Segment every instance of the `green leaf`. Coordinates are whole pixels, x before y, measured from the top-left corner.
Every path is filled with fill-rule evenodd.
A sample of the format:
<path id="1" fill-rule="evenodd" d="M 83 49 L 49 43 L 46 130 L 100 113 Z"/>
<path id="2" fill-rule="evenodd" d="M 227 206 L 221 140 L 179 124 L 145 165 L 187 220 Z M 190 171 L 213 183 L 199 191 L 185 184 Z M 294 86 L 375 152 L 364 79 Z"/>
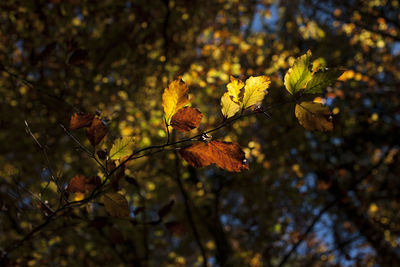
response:
<path id="1" fill-rule="evenodd" d="M 113 160 L 117 160 L 123 157 L 128 156 L 132 153 L 132 147 L 133 143 L 132 141 L 132 137 L 122 137 L 124 138 L 117 139 L 112 147 L 110 151 L 110 159 Z"/>
<path id="2" fill-rule="evenodd" d="M 110 192 L 103 195 L 103 202 L 105 206 L 106 211 L 112 216 L 119 217 L 128 217 L 129 215 L 129 207 L 128 202 L 124 196 L 118 193 L 117 193 Z"/>
<path id="3" fill-rule="evenodd" d="M 328 69 L 328 70 L 316 72 L 312 77 L 312 79 L 308 82 L 306 87 L 305 90 L 306 93 L 322 93 L 326 88 L 328 86 L 332 84 L 343 74 L 344 70 L 342 69 Z"/>
<path id="4" fill-rule="evenodd" d="M 294 64 L 287 72 L 284 78 L 284 83 L 287 90 L 291 95 L 305 88 L 307 84 L 312 78 L 312 73 L 310 70 L 310 66 L 311 52 L 312 51 L 308 50 L 307 54 L 305 54 L 295 60 Z"/>

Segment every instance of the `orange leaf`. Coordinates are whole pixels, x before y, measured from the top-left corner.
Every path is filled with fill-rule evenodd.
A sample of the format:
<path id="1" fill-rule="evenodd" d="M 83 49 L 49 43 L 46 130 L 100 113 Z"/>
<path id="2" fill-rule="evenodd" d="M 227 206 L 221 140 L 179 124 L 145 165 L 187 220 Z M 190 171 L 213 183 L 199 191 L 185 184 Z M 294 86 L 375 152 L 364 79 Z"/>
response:
<path id="1" fill-rule="evenodd" d="M 191 165 L 195 167 L 202 167 L 210 165 L 214 163 L 219 167 L 226 170 L 233 172 L 240 172 L 248 169 L 248 164 L 246 163 L 245 154 L 242 150 L 238 144 L 229 142 L 219 141 L 212 141 L 208 143 L 198 143 L 185 148 L 179 151 L 182 157 Z"/>
<path id="2" fill-rule="evenodd" d="M 101 180 L 98 176 L 94 176 L 89 178 L 87 178 L 83 175 L 77 175 L 71 179 L 68 185 L 68 186 L 67 190 L 72 193 L 78 193 L 76 192 L 84 193 L 87 191 L 91 191 L 93 190 L 101 184 Z"/>
<path id="3" fill-rule="evenodd" d="M 73 130 L 81 128 L 90 126 L 94 118 L 94 115 L 81 113 L 80 114 L 76 113 L 72 116 L 71 115 L 70 124 L 70 130 Z"/>
<path id="4" fill-rule="evenodd" d="M 195 128 L 197 128 L 201 121 L 203 115 L 198 109 L 190 107 L 186 107 L 179 109 L 172 117 L 171 122 L 171 126 L 177 130 L 183 132 L 187 132 Z"/>
<path id="5" fill-rule="evenodd" d="M 95 146 L 103 139 L 107 132 L 107 129 L 105 125 L 100 119 L 96 118 L 94 118 L 90 128 L 88 128 L 86 133 L 87 137 L 92 145 Z"/>

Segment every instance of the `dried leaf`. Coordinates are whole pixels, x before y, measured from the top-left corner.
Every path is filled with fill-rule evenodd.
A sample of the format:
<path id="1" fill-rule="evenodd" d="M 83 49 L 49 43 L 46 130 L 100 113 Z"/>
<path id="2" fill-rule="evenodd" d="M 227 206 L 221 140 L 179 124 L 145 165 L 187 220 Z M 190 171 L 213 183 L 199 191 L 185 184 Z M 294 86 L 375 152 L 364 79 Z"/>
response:
<path id="1" fill-rule="evenodd" d="M 166 216 L 171 210 L 175 202 L 173 199 L 171 200 L 170 201 L 170 202 L 161 208 L 160 209 L 158 212 L 158 217 L 159 215 L 160 220 Z"/>
<path id="2" fill-rule="evenodd" d="M 270 81 L 269 77 L 265 76 L 261 76 L 255 77 L 251 76 L 246 80 L 246 84 L 244 88 L 244 91 L 242 107 L 245 108 L 258 104 L 260 104 L 264 98 L 264 97 L 268 92 L 265 90 L 269 87 Z"/>
<path id="3" fill-rule="evenodd" d="M 229 94 L 227 91 L 221 98 L 221 109 L 222 113 L 225 118 L 229 118 L 235 115 L 240 109 L 240 105 L 234 102 L 229 95 Z"/>
<path id="4" fill-rule="evenodd" d="M 184 107 L 180 109 L 172 116 L 171 122 L 171 126 L 175 129 L 182 132 L 186 132 L 198 127 L 200 123 L 203 116 L 203 115 L 198 109 L 190 107 Z"/>
<path id="5" fill-rule="evenodd" d="M 81 192 L 81 193 L 85 193 L 86 190 L 85 187 L 86 182 L 85 184 L 86 177 L 83 175 L 77 175 L 70 180 L 67 190 L 72 193 Z"/>
<path id="6" fill-rule="evenodd" d="M 90 127 L 88 128 L 86 133 L 87 137 L 92 145 L 95 146 L 99 143 L 100 143 L 102 139 L 103 139 L 107 132 L 107 129 L 105 125 L 100 119 L 96 118 L 94 118 Z"/>
<path id="7" fill-rule="evenodd" d="M 67 188 L 68 192 L 75 193 L 79 192 L 80 193 L 85 193 L 93 190 L 101 184 L 101 179 L 97 176 L 93 176 L 89 178 L 87 178 L 83 175 L 77 175 L 71 179 L 69 183 Z"/>
<path id="8" fill-rule="evenodd" d="M 186 84 L 180 79 L 173 81 L 169 84 L 168 88 L 165 88 L 164 92 L 162 96 L 162 103 L 164 110 L 167 122 L 169 124 L 172 117 L 177 111 L 189 103 L 188 94 L 188 88 Z"/>
<path id="9" fill-rule="evenodd" d="M 115 141 L 110 151 L 110 159 L 113 160 L 117 160 L 123 157 L 128 156 L 132 153 L 132 145 L 133 147 L 132 137 L 122 137 L 124 138 L 120 138 Z"/>
<path id="10" fill-rule="evenodd" d="M 207 166 L 214 163 L 221 168 L 233 172 L 240 172 L 248 169 L 248 164 L 246 163 L 245 154 L 242 150 L 238 144 L 229 142 L 219 141 L 212 141 L 208 143 L 201 142 L 182 149 L 179 151 L 182 157 L 191 165 L 195 167 L 202 167 Z"/>
<path id="11" fill-rule="evenodd" d="M 310 70 L 311 51 L 309 49 L 307 53 L 296 59 L 293 65 L 287 72 L 284 78 L 284 84 L 287 90 L 291 95 L 305 88 L 307 84 L 312 78 L 312 73 Z"/>
<path id="12" fill-rule="evenodd" d="M 98 157 L 100 158 L 98 159 L 105 160 L 107 157 L 107 151 L 105 150 L 100 150 L 96 152 Z"/>
<path id="13" fill-rule="evenodd" d="M 235 103 L 240 104 L 242 101 L 243 96 L 243 92 L 240 90 L 244 87 L 244 83 L 240 80 L 235 78 L 236 77 L 231 76 L 230 79 L 230 83 L 227 84 L 228 94 L 232 97 L 232 101 L 237 102 Z"/>
<path id="14" fill-rule="evenodd" d="M 187 230 L 184 224 L 180 222 L 173 221 L 165 223 L 165 225 L 169 232 L 170 232 L 175 235 L 180 236 L 184 235 L 187 231 Z"/>
<path id="15" fill-rule="evenodd" d="M 333 130 L 333 126 L 331 113 L 328 107 L 322 104 L 309 101 L 307 102 L 303 102 L 300 104 L 296 104 L 295 110 L 295 114 L 298 119 L 299 123 L 305 128 L 312 131 L 316 130 L 319 131 L 329 131 Z"/>
<path id="16" fill-rule="evenodd" d="M 118 193 L 110 192 L 103 195 L 103 202 L 105 206 L 106 211 L 112 216 L 119 217 L 128 217 L 129 215 L 129 207 L 128 202 L 124 196 Z"/>
<path id="17" fill-rule="evenodd" d="M 90 126 L 91 125 L 94 118 L 94 115 L 81 113 L 75 113 L 72 117 L 71 115 L 70 124 L 70 130 L 73 130 L 81 128 Z"/>

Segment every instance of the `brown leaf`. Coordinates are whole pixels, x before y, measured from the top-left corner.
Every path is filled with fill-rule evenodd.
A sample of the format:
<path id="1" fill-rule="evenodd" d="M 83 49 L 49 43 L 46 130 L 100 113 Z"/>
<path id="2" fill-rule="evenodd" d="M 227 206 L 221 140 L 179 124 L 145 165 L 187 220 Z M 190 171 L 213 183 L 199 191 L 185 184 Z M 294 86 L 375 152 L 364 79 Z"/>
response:
<path id="1" fill-rule="evenodd" d="M 83 175 L 77 175 L 71 179 L 69 183 L 67 188 L 68 192 L 75 193 L 79 192 L 82 193 L 86 193 L 87 191 L 91 191 L 98 187 L 101 183 L 101 179 L 97 176 L 93 176 L 89 178 L 87 178 Z"/>
<path id="2" fill-rule="evenodd" d="M 103 139 L 107 132 L 107 129 L 105 125 L 100 119 L 96 118 L 94 118 L 90 127 L 88 128 L 86 133 L 87 137 L 92 145 L 95 146 L 99 143 L 100 143 L 102 139 Z"/>
<path id="3" fill-rule="evenodd" d="M 70 130 L 73 130 L 78 129 L 83 127 L 87 127 L 91 125 L 94 118 L 94 115 L 81 113 L 75 113 L 72 117 L 71 115 L 70 124 Z"/>
<path id="4" fill-rule="evenodd" d="M 103 150 L 100 150 L 96 152 L 98 157 L 100 158 L 98 159 L 104 160 L 106 159 L 108 154 L 107 151 Z"/>
<path id="5" fill-rule="evenodd" d="M 85 193 L 85 184 L 86 177 L 83 175 L 77 175 L 71 179 L 68 185 L 68 186 L 67 190 L 72 193 L 81 192 L 81 193 Z"/>
<path id="6" fill-rule="evenodd" d="M 184 224 L 179 222 L 173 221 L 165 223 L 166 228 L 173 234 L 179 236 L 180 236 L 184 235 L 187 231 L 187 230 Z"/>
<path id="7" fill-rule="evenodd" d="M 229 142 L 219 141 L 213 141 L 206 143 L 203 142 L 195 144 L 180 150 L 179 152 L 184 159 L 191 165 L 195 167 L 202 167 L 210 165 L 214 163 L 219 167 L 226 170 L 233 172 L 240 172 L 248 169 L 248 164 L 246 163 L 245 154 L 242 150 L 238 144 Z"/>
<path id="8" fill-rule="evenodd" d="M 328 107 L 320 103 L 310 102 L 312 101 L 307 101 L 300 104 L 296 104 L 295 111 L 295 115 L 298 119 L 299 123 L 305 128 L 312 131 L 333 131 L 333 126 L 331 113 Z"/>
<path id="9" fill-rule="evenodd" d="M 129 215 L 129 206 L 128 202 L 124 196 L 118 193 L 109 192 L 103 195 L 103 202 L 105 206 L 106 211 L 112 216 L 119 217 L 128 217 Z"/>
<path id="10" fill-rule="evenodd" d="M 203 115 L 198 109 L 190 107 L 184 107 L 180 109 L 172 116 L 171 122 L 171 126 L 175 128 L 177 130 L 182 132 L 186 132 L 198 127 L 201 121 Z"/>
<path id="11" fill-rule="evenodd" d="M 158 212 L 159 218 L 161 219 L 167 215 L 171 210 L 173 205 L 174 205 L 174 200 L 170 200 L 170 202 L 161 208 Z"/>

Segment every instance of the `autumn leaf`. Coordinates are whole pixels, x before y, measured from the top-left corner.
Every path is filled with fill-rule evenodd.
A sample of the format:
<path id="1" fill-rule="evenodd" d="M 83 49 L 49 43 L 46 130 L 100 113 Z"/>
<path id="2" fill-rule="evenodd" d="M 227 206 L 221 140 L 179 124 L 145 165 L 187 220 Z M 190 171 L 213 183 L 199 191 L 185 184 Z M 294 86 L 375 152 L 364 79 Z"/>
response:
<path id="1" fill-rule="evenodd" d="M 329 131 L 333 130 L 333 125 L 332 120 L 331 113 L 328 107 L 322 104 L 309 101 L 307 102 L 303 102 L 300 104 L 296 104 L 295 110 L 295 114 L 300 124 L 305 128 L 312 131 L 316 130 L 319 131 Z"/>
<path id="2" fill-rule="evenodd" d="M 225 118 L 229 118 L 235 115 L 240 109 L 240 105 L 234 102 L 229 95 L 229 94 L 227 91 L 221 98 L 221 111 L 222 113 Z"/>
<path id="3" fill-rule="evenodd" d="M 85 193 L 89 191 L 93 191 L 96 188 L 101 184 L 101 180 L 98 176 L 94 176 L 89 178 L 87 178 L 83 175 L 77 175 L 71 179 L 68 185 L 67 190 L 72 193 L 77 193 L 77 192 L 81 193 Z"/>
<path id="4" fill-rule="evenodd" d="M 267 93 L 269 93 L 265 90 L 269 87 L 270 81 L 269 77 L 265 76 L 261 76 L 255 77 L 251 76 L 246 80 L 246 84 L 244 88 L 244 92 L 242 106 L 244 109 L 257 104 L 261 103 Z"/>
<path id="5" fill-rule="evenodd" d="M 109 156 L 111 160 L 117 160 L 123 157 L 128 156 L 132 153 L 132 145 L 133 147 L 132 137 L 124 137 L 116 140 L 111 148 Z"/>
<path id="6" fill-rule="evenodd" d="M 88 128 L 86 133 L 87 137 L 92 145 L 95 146 L 99 143 L 100 143 L 102 139 L 103 139 L 107 132 L 107 129 L 105 125 L 100 119 L 96 118 L 94 118 L 90 127 Z"/>
<path id="7" fill-rule="evenodd" d="M 212 141 L 207 143 L 204 142 L 198 143 L 182 149 L 179 152 L 184 159 L 191 165 L 195 167 L 202 167 L 214 164 L 223 169 L 233 172 L 240 172 L 248 169 L 248 164 L 246 163 L 245 154 L 242 150 L 238 144 L 229 142 L 219 141 Z"/>
<path id="8" fill-rule="evenodd" d="M 175 129 L 182 132 L 186 132 L 198 127 L 200 123 L 203 116 L 203 115 L 198 109 L 190 107 L 184 107 L 180 109 L 172 116 L 171 121 L 171 126 Z"/>
<path id="9" fill-rule="evenodd" d="M 180 79 L 173 81 L 169 84 L 168 88 L 165 88 L 164 92 L 162 96 L 162 103 L 164 110 L 167 122 L 169 124 L 172 117 L 177 111 L 189 103 L 188 94 L 188 88 L 186 84 Z"/>
<path id="10" fill-rule="evenodd" d="M 103 195 L 103 202 L 105 206 L 106 211 L 112 216 L 119 217 L 128 217 L 129 215 L 129 207 L 128 202 L 124 196 L 118 193 L 110 192 L 109 192 Z"/>
<path id="11" fill-rule="evenodd" d="M 306 86 L 305 91 L 307 93 L 322 93 L 326 88 L 328 86 L 335 82 L 343 73 L 345 71 L 342 69 L 326 69 L 328 70 L 321 71 L 314 73 L 311 80 L 309 80 Z"/>
<path id="12" fill-rule="evenodd" d="M 81 113 L 75 113 L 72 117 L 71 115 L 70 124 L 70 130 L 73 130 L 81 128 L 90 126 L 91 125 L 94 118 L 94 115 Z"/>
<path id="13" fill-rule="evenodd" d="M 236 77 L 231 76 L 230 79 L 230 83 L 227 84 L 228 94 L 232 97 L 232 101 L 233 101 L 239 104 L 240 103 L 242 102 L 243 95 L 241 91 L 241 90 L 244 86 L 244 84 L 241 80 L 234 78 Z"/>
<path id="14" fill-rule="evenodd" d="M 287 90 L 291 95 L 305 88 L 307 84 L 312 78 L 312 73 L 310 70 L 311 51 L 309 49 L 308 52 L 300 57 L 296 59 L 293 65 L 287 72 L 284 78 L 284 84 Z"/>

